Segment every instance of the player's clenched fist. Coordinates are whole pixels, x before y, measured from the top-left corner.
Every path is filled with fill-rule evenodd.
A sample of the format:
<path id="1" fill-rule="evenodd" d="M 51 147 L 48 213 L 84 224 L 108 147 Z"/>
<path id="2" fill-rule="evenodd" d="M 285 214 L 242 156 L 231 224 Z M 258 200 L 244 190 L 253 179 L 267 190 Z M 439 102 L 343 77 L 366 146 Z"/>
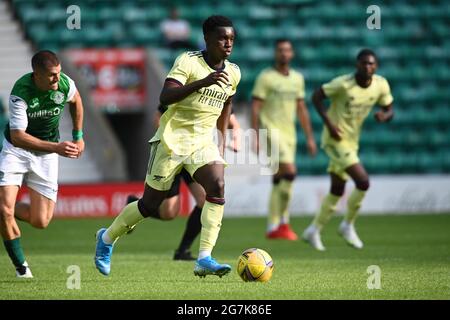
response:
<path id="1" fill-rule="evenodd" d="M 221 86 L 220 82 L 221 83 L 228 85 L 229 81 L 228 74 L 226 71 L 222 70 L 223 71 L 216 71 L 211 73 L 206 77 L 201 81 L 203 81 L 203 85 L 206 87 L 216 84 L 220 86 Z"/>
<path id="2" fill-rule="evenodd" d="M 69 141 L 65 141 L 57 144 L 56 149 L 56 153 L 62 156 L 72 158 L 77 158 L 79 154 L 79 150 L 78 146 L 74 143 Z"/>

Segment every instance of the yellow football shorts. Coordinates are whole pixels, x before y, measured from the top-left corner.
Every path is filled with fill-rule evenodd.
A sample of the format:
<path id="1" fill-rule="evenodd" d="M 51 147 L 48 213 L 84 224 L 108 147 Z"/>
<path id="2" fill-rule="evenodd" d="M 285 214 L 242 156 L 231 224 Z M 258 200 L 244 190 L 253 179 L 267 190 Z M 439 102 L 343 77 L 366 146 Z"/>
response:
<path id="1" fill-rule="evenodd" d="M 295 163 L 296 151 L 296 139 L 284 139 L 282 135 L 278 134 L 272 134 L 267 136 L 267 141 L 268 145 L 266 146 L 267 154 L 270 158 L 272 164 L 288 163 L 290 164 Z"/>
<path id="2" fill-rule="evenodd" d="M 160 141 L 155 141 L 150 143 L 150 154 L 148 168 L 145 182 L 151 187 L 160 191 L 165 191 L 170 190 L 175 177 L 182 169 L 184 167 L 189 173 L 193 177 L 196 170 L 212 162 L 226 164 L 224 160 L 220 155 L 218 148 L 213 142 L 202 147 L 189 155 L 176 155 L 172 152 Z"/>
<path id="3" fill-rule="evenodd" d="M 344 171 L 349 167 L 360 162 L 357 149 L 350 148 L 346 146 L 337 144 L 329 144 L 322 147 L 330 159 L 328 168 L 327 172 L 335 174 L 345 181 L 349 179 L 349 175 Z"/>

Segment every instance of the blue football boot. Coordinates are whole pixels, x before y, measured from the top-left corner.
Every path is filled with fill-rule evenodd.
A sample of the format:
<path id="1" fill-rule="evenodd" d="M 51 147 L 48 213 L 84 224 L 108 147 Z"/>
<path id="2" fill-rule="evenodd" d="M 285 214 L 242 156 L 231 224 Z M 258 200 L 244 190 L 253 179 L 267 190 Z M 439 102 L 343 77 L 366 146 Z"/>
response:
<path id="1" fill-rule="evenodd" d="M 96 241 L 95 264 L 96 268 L 104 275 L 109 275 L 111 267 L 111 257 L 113 249 L 113 244 L 107 244 L 103 242 L 102 237 L 103 234 L 106 230 L 106 228 L 101 228 L 103 229 L 98 230 L 96 236 Z"/>
<path id="2" fill-rule="evenodd" d="M 196 263 L 194 270 L 194 275 L 201 277 L 206 277 L 206 275 L 216 275 L 220 277 L 221 277 L 227 274 L 231 271 L 231 266 L 227 264 L 219 264 L 215 259 L 210 256 L 197 260 Z"/>

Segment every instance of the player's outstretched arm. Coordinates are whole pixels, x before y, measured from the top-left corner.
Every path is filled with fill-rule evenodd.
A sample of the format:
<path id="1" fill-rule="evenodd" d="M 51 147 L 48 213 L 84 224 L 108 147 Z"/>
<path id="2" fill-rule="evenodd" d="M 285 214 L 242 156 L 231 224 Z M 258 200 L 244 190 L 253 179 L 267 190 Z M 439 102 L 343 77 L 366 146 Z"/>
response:
<path id="1" fill-rule="evenodd" d="M 322 88 L 323 87 L 320 88 L 315 90 L 312 97 L 312 100 L 315 107 L 329 131 L 331 136 L 336 140 L 341 140 L 341 133 L 338 127 L 333 124 L 330 120 L 326 112 L 326 108 L 323 103 L 323 102 L 326 98 L 326 96 Z"/>
<path id="2" fill-rule="evenodd" d="M 254 149 L 255 153 L 259 154 L 259 116 L 261 109 L 263 105 L 263 100 L 259 98 L 255 97 L 253 97 L 252 102 L 252 117 L 251 121 L 252 121 L 251 125 L 253 130 L 255 130 L 256 135 L 254 145 Z"/>
<path id="3" fill-rule="evenodd" d="M 226 143 L 226 131 L 229 125 L 229 120 L 231 112 L 232 106 L 232 97 L 230 97 L 224 102 L 224 106 L 221 114 L 217 121 L 216 125 L 221 135 L 219 138 L 219 150 L 222 156 L 224 155 L 224 151 Z"/>
<path id="4" fill-rule="evenodd" d="M 393 108 L 392 104 L 390 104 L 386 106 L 381 106 L 381 110 L 375 113 L 375 119 L 379 122 L 386 122 L 391 121 L 394 115 Z"/>
<path id="5" fill-rule="evenodd" d="M 213 72 L 203 79 L 184 85 L 177 81 L 173 79 L 166 79 L 162 91 L 160 95 L 160 103 L 167 106 L 182 100 L 194 92 L 198 90 L 203 87 L 208 87 L 214 84 L 221 86 L 221 83 L 225 85 L 229 84 L 228 75 L 225 71 L 217 71 Z"/>
<path id="6" fill-rule="evenodd" d="M 307 145 L 308 152 L 313 156 L 315 155 L 317 151 L 317 147 L 315 141 L 311 123 L 309 113 L 304 101 L 304 99 L 298 99 L 297 102 L 297 110 L 298 118 L 306 137 Z"/>
<path id="7" fill-rule="evenodd" d="M 79 150 L 77 145 L 69 141 L 60 142 L 60 143 L 45 141 L 28 134 L 25 130 L 20 130 L 14 129 L 10 131 L 11 141 L 14 146 L 22 149 L 40 151 L 54 153 L 58 153 L 59 155 L 71 158 L 78 158 Z"/>
<path id="8" fill-rule="evenodd" d="M 78 158 L 84 150 L 85 146 L 82 129 L 83 125 L 83 105 L 81 97 L 78 90 L 71 101 L 69 101 L 69 107 L 72 120 L 73 128 L 72 134 L 73 138 L 73 143 L 77 145 L 79 153 L 78 154 Z"/>

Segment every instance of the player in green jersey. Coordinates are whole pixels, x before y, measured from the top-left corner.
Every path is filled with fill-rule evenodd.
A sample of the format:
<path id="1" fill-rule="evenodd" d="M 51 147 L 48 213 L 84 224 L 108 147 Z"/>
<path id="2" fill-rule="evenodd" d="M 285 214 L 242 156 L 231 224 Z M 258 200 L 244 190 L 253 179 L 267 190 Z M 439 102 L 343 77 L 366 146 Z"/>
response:
<path id="1" fill-rule="evenodd" d="M 24 75 L 15 84 L 9 98 L 9 108 L 10 118 L 5 131 L 5 138 L 0 156 L 0 232 L 6 249 L 16 269 L 17 277 L 32 278 L 32 273 L 26 261 L 20 242 L 21 234 L 15 218 L 29 223 L 34 227 L 42 229 L 47 227 L 52 218 L 57 197 L 58 161 L 58 155 L 75 159 L 79 157 L 84 149 L 83 132 L 82 134 L 83 112 L 82 101 L 74 82 L 68 76 L 61 72 L 61 65 L 56 55 L 50 51 L 40 51 L 32 57 L 32 72 Z M 69 103 L 73 126 L 73 140 L 59 142 L 59 121 L 66 103 Z M 16 198 L 23 181 L 29 186 L 30 204 L 22 203 L 16 203 Z"/>
<path id="2" fill-rule="evenodd" d="M 381 110 L 375 113 L 375 117 L 378 122 L 385 122 L 391 120 L 393 116 L 393 110 L 392 106 L 393 100 L 387 80 L 381 76 L 375 74 L 378 63 L 376 55 L 372 50 L 364 49 L 357 54 L 356 72 L 340 76 L 325 84 L 313 93 L 313 102 L 324 123 L 322 138 L 322 147 L 330 159 L 328 170 L 331 178 L 331 186 L 330 193 L 325 196 L 320 209 L 313 222 L 304 232 L 303 238 L 319 251 L 325 250 L 320 237 L 320 231 L 329 220 L 335 209 L 338 201 L 344 193 L 346 182 L 350 176 L 354 182 L 356 187 L 350 195 L 347 204 L 347 212 L 339 228 L 339 233 L 349 245 L 359 249 L 363 248 L 363 243 L 355 231 L 354 224 L 364 197 L 369 187 L 369 177 L 358 157 L 359 138 L 362 125 L 375 103 L 380 106 Z M 332 101 L 327 112 L 323 102 L 327 97 Z"/>
<path id="3" fill-rule="evenodd" d="M 108 229 L 103 228 L 98 231 L 95 258 L 96 267 L 104 276 L 110 273 L 111 256 L 114 242 L 131 228 L 146 217 L 161 218 L 160 207 L 168 192 L 176 175 L 184 167 L 206 192 L 206 197 L 201 216 L 202 225 L 199 254 L 194 270 L 194 274 L 201 277 L 211 274 L 221 276 L 229 273 L 231 269 L 230 265 L 217 263 L 211 256 L 212 251 L 219 234 L 225 204 L 224 193 L 224 134 L 227 128 L 231 110 L 232 98 L 236 91 L 241 76 L 239 67 L 227 60 L 232 51 L 235 34 L 232 22 L 228 18 L 221 16 L 210 16 L 203 24 L 203 32 L 206 45 L 206 51 L 185 52 L 177 58 L 165 81 L 160 97 L 161 104 L 168 106 L 168 110 L 162 115 L 159 129 L 150 141 L 150 157 L 143 197 L 138 201 L 132 202 L 126 206 Z M 213 141 L 213 131 L 216 127 L 220 131 L 219 148 Z"/>
<path id="4" fill-rule="evenodd" d="M 273 186 L 270 198 L 269 209 L 269 216 L 266 237 L 270 239 L 298 240 L 298 236 L 290 227 L 288 209 L 292 192 L 292 187 L 296 174 L 295 158 L 297 141 L 297 135 L 295 126 L 296 114 L 305 133 L 309 153 L 314 156 L 317 150 L 308 112 L 304 100 L 305 90 L 303 75 L 291 68 L 290 63 L 294 56 L 294 52 L 291 42 L 286 39 L 278 39 L 275 45 L 275 65 L 262 71 L 257 78 L 253 91 L 252 112 L 252 126 L 257 135 L 256 144 L 257 152 L 259 148 L 259 129 L 267 129 L 268 147 L 276 143 L 279 148 L 279 154 L 271 154 L 271 161 L 277 165 L 278 170 L 273 177 Z"/>

